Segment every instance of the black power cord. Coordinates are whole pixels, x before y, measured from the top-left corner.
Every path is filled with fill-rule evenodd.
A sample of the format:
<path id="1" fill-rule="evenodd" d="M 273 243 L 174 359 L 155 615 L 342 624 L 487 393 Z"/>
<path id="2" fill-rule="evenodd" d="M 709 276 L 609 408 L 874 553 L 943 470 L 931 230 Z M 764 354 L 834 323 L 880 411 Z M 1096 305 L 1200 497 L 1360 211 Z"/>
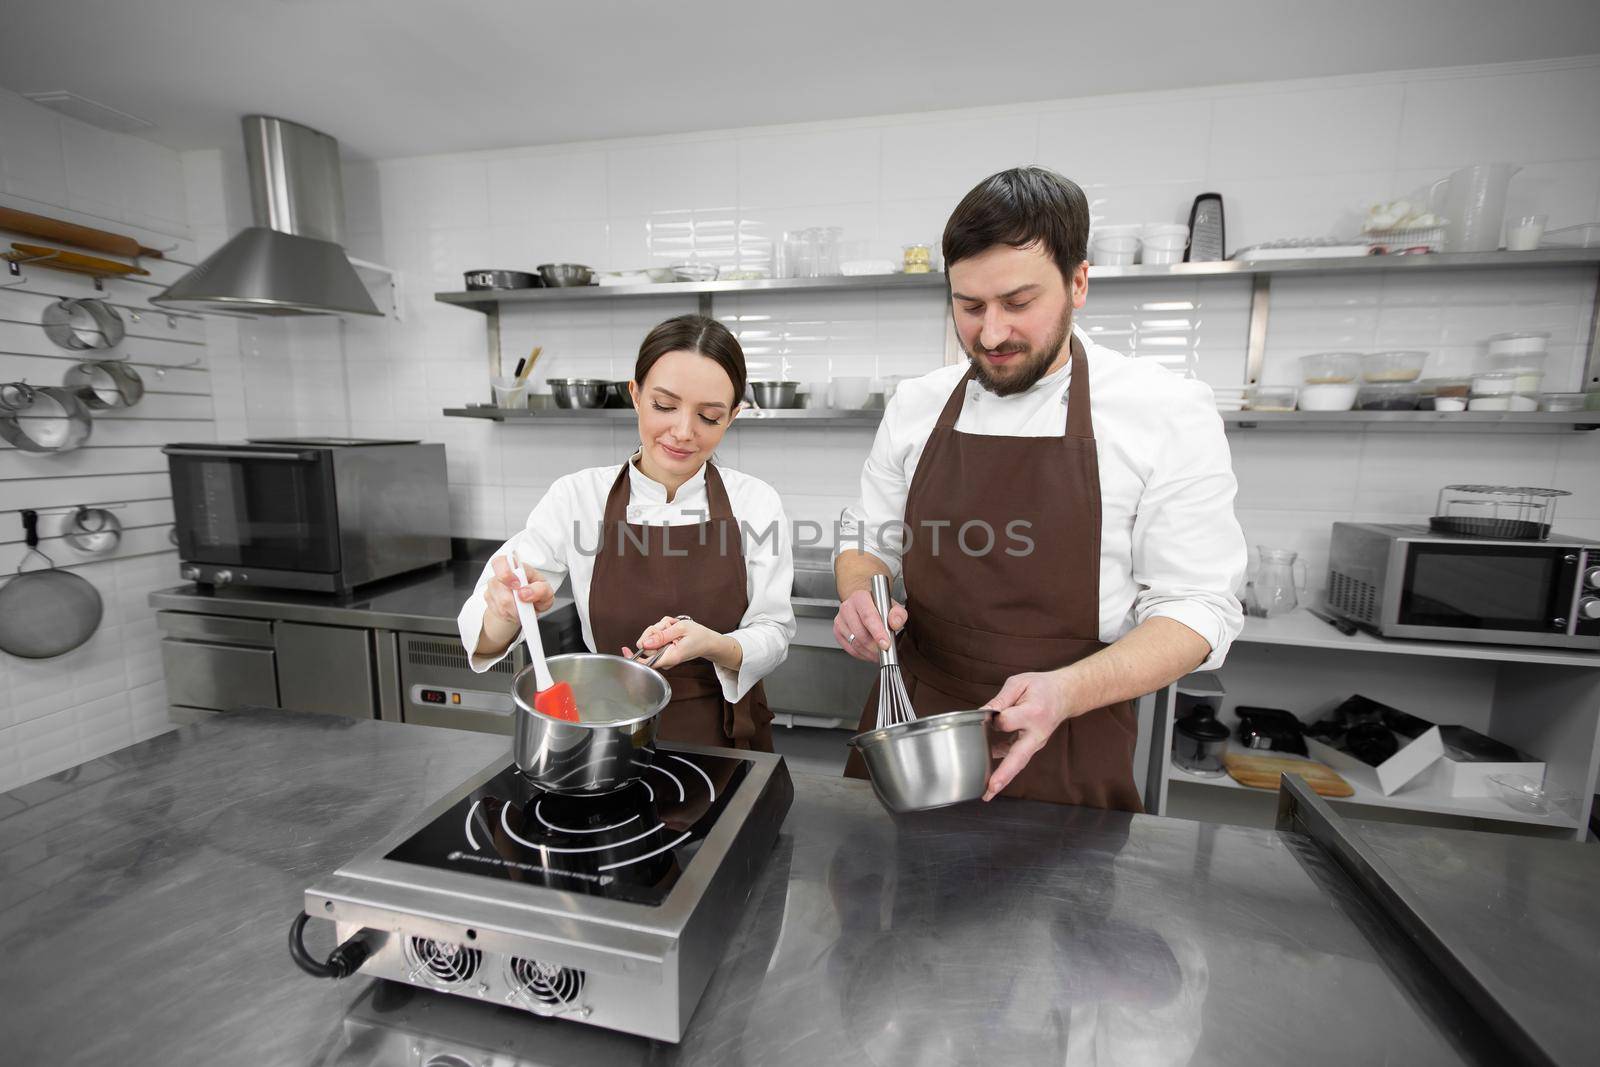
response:
<path id="1" fill-rule="evenodd" d="M 340 979 L 356 972 L 378 947 L 379 932 L 364 928 L 334 949 L 325 962 L 318 961 L 309 954 L 303 942 L 303 929 L 311 916 L 303 911 L 292 922 L 288 937 L 290 956 L 298 967 L 314 977 Z"/>

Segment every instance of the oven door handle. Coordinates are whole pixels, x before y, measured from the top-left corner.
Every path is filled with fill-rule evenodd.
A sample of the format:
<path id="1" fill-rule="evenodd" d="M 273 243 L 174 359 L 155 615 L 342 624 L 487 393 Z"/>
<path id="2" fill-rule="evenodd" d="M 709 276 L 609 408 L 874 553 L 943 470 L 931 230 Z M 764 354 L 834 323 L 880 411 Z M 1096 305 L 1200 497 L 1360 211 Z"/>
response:
<path id="1" fill-rule="evenodd" d="M 162 450 L 164 454 L 171 456 L 231 459 L 255 459 L 309 462 L 317 459 L 318 453 L 314 451 L 295 452 L 281 451 L 236 451 L 220 449 L 198 449 L 169 446 L 164 446 Z"/>

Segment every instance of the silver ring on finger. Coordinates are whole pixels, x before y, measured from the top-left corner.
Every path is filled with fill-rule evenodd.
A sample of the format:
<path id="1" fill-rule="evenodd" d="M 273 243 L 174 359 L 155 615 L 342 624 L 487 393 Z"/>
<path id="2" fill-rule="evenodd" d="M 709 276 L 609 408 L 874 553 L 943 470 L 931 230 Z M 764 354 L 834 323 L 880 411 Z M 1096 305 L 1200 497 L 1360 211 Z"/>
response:
<path id="1" fill-rule="evenodd" d="M 848 641 L 852 642 L 856 642 L 856 635 L 852 633 L 847 634 Z"/>

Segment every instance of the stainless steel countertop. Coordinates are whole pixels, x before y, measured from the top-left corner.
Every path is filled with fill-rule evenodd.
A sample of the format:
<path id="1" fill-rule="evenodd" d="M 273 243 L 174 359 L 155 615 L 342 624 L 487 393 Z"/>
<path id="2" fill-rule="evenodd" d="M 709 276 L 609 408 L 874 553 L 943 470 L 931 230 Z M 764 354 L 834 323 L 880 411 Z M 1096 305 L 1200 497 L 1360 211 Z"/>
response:
<path id="1" fill-rule="evenodd" d="M 1360 822 L 1360 836 L 1418 897 L 1424 919 L 1438 927 L 1484 986 L 1561 1062 L 1590 1063 L 1600 1052 L 1600 1023 L 1595 1018 L 1600 996 L 1600 848 L 1510 835 L 1434 829 L 1391 823 Z"/>
<path id="2" fill-rule="evenodd" d="M 284 940 L 306 885 L 415 815 L 507 747 L 502 737 L 284 712 L 240 712 L 189 726 L 0 797 L 0 1046 L 14 1062 L 154 1064 L 216 1062 L 345 1064 L 425 1061 L 416 1050 L 452 1050 L 470 1062 L 525 1063 L 1069 1063 L 1457 1063 L 1467 1054 L 1458 1020 L 1422 1008 L 1429 979 L 1413 961 L 1383 948 L 1382 925 L 1360 895 L 1305 839 L 1267 831 L 1004 800 L 891 819 L 861 782 L 796 774 L 794 806 L 743 914 L 729 917 L 727 951 L 679 1047 L 364 979 L 317 981 L 293 968 Z M 313 923 L 313 951 L 331 948 L 330 927 Z"/>
<path id="3" fill-rule="evenodd" d="M 447 635 L 457 634 L 456 619 L 464 601 L 473 593 L 484 561 L 454 560 L 448 563 L 369 585 L 346 597 L 247 586 L 223 586 L 210 590 L 191 584 L 155 591 L 149 595 L 149 603 L 158 609 Z M 573 604 L 571 597 L 559 593 L 551 612 L 562 612 Z"/>

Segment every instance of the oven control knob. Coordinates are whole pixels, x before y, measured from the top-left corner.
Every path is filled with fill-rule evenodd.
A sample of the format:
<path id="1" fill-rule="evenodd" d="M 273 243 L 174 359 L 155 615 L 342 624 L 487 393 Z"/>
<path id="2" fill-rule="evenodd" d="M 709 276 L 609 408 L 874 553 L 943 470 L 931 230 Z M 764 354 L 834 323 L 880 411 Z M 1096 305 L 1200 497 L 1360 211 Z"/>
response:
<path id="1" fill-rule="evenodd" d="M 214 573 L 212 580 L 213 584 L 218 585 L 224 585 L 230 583 L 234 577 L 230 569 L 221 569 Z"/>
<path id="2" fill-rule="evenodd" d="M 1594 589 L 1600 589 L 1600 566 L 1587 568 L 1583 576 L 1584 584 L 1588 587 Z"/>
<path id="3" fill-rule="evenodd" d="M 184 580 L 195 581 L 200 578 L 200 571 L 198 567 L 193 565 L 184 565 L 180 571 L 180 575 Z"/>
<path id="4" fill-rule="evenodd" d="M 1580 600 L 1577 609 L 1578 618 L 1585 621 L 1600 620 L 1600 597 L 1585 597 Z"/>

